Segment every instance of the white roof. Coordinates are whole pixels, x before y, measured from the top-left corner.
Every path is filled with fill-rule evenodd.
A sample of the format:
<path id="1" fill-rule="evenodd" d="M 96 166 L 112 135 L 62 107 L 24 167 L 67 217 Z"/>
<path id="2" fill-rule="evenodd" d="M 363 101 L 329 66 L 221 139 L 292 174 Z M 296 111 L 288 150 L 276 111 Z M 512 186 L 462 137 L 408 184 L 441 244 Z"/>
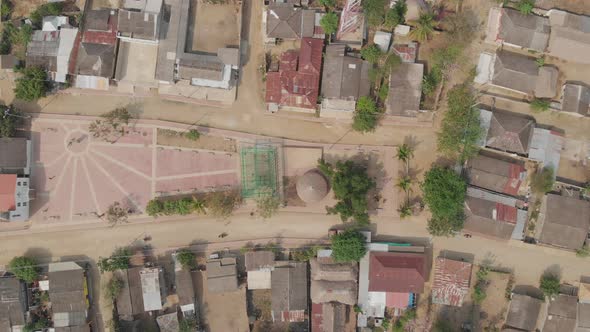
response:
<path id="1" fill-rule="evenodd" d="M 58 48 L 57 61 L 57 70 L 55 80 L 56 82 L 65 83 L 69 65 L 70 57 L 74 44 L 78 30 L 77 28 L 65 28 L 65 27 L 60 30 L 60 39 Z"/>
<path id="2" fill-rule="evenodd" d="M 400 25 L 402 24 L 395 26 L 394 33 L 395 35 L 406 36 L 409 34 L 411 28 L 407 25 Z"/>
<path id="3" fill-rule="evenodd" d="M 158 14 L 160 11 L 162 6 L 163 0 L 125 0 L 123 8 L 128 9 L 133 9 L 143 11 L 149 13 Z"/>
<path id="4" fill-rule="evenodd" d="M 141 281 L 142 291 L 144 306 L 144 310 L 147 311 L 158 310 L 162 309 L 162 305 L 160 289 L 159 278 L 159 268 L 145 268 L 140 271 L 140 277 Z"/>
<path id="5" fill-rule="evenodd" d="M 68 261 L 66 262 L 62 262 L 50 263 L 48 267 L 48 272 L 59 272 L 64 271 L 81 270 L 82 268 L 76 263 L 72 261 Z"/>
<path id="6" fill-rule="evenodd" d="M 103 77 L 84 75 L 77 75 L 76 78 L 75 87 L 78 88 L 85 89 L 108 90 L 109 86 L 109 79 Z"/>
<path id="7" fill-rule="evenodd" d="M 493 68 L 495 60 L 495 54 L 485 52 L 480 54 L 476 72 L 477 72 L 476 76 L 473 81 L 478 84 L 485 84 L 491 81 L 491 79 L 493 72 Z"/>
<path id="8" fill-rule="evenodd" d="M 69 26 L 68 19 L 68 17 L 64 16 L 44 16 L 43 19 L 42 27 L 42 31 L 57 31 L 60 27 L 65 26 Z"/>
<path id="9" fill-rule="evenodd" d="M 271 269 L 262 269 L 264 270 L 249 271 L 247 274 L 247 281 L 248 289 L 271 289 Z"/>
<path id="10" fill-rule="evenodd" d="M 529 151 L 529 158 L 536 161 L 543 163 L 544 167 L 552 167 L 554 176 L 557 174 L 560 161 L 561 151 L 564 145 L 564 137 L 561 136 L 546 129 L 540 128 L 534 128 Z"/>
<path id="11" fill-rule="evenodd" d="M 389 50 L 390 42 L 391 44 L 392 34 L 390 33 L 381 31 L 377 31 L 374 36 L 374 40 L 373 38 L 374 43 L 378 46 L 381 51 L 386 52 Z"/>

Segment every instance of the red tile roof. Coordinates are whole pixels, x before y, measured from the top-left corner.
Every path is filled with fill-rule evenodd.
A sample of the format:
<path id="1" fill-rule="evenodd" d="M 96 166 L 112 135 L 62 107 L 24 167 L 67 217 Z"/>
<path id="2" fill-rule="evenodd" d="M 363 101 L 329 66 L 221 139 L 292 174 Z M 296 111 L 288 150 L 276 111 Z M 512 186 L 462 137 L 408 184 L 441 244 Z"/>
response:
<path id="1" fill-rule="evenodd" d="M 114 15 L 109 15 L 108 24 L 108 31 L 88 30 L 84 31 L 82 41 L 86 43 L 102 44 L 115 45 L 117 40 L 117 16 L 113 14 Z"/>
<path id="2" fill-rule="evenodd" d="M 284 52 L 281 56 L 278 72 L 268 72 L 266 79 L 266 102 L 279 104 L 281 106 L 314 109 L 317 103 L 319 91 L 319 84 L 321 72 L 323 45 L 323 39 L 306 38 L 302 38 L 299 52 L 295 51 L 290 51 Z"/>
<path id="3" fill-rule="evenodd" d="M 312 303 L 311 328 L 312 326 L 311 331 L 322 331 L 323 329 L 323 304 L 316 303 Z"/>
<path id="4" fill-rule="evenodd" d="M 440 257 L 436 259 L 435 267 L 434 280 L 432 290 L 432 299 L 433 303 L 457 306 L 461 306 L 465 297 L 469 292 L 472 267 L 471 263 L 447 259 Z"/>
<path id="5" fill-rule="evenodd" d="M 500 203 L 496 203 L 496 214 L 497 212 L 496 220 L 506 222 L 513 224 L 516 224 L 517 220 L 517 208 L 512 206 L 505 205 Z"/>
<path id="6" fill-rule="evenodd" d="M 16 208 L 15 203 L 15 198 L 16 184 L 17 174 L 0 174 L 0 211 L 5 212 L 13 210 Z"/>
<path id="7" fill-rule="evenodd" d="M 410 293 L 405 293 L 387 292 L 386 295 L 386 306 L 392 308 L 394 308 L 405 309 L 409 307 Z"/>
<path id="8" fill-rule="evenodd" d="M 375 252 L 371 252 L 370 256 L 369 277 L 369 291 L 384 292 L 411 293 L 421 293 L 424 287 L 424 283 L 426 279 L 426 259 L 424 254 L 416 253 Z"/>

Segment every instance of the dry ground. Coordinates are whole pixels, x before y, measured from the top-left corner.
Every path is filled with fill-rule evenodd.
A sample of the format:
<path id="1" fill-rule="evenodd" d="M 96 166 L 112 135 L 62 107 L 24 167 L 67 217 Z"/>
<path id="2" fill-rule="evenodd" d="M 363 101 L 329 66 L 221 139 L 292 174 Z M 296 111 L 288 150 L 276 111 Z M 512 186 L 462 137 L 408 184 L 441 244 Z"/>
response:
<path id="1" fill-rule="evenodd" d="M 191 17 L 192 21 L 188 31 L 193 30 L 192 41 L 188 42 L 192 44 L 192 51 L 216 53 L 219 48 L 239 45 L 239 25 L 241 21 L 240 14 L 240 8 L 238 4 L 231 1 L 225 4 L 214 4 L 208 3 L 202 0 L 193 0 L 191 3 Z"/>
<path id="2" fill-rule="evenodd" d="M 575 13 L 585 14 L 586 15 L 590 15 L 590 8 L 587 0 L 536 0 L 535 6 L 546 10 L 554 8 L 560 9 L 568 11 Z"/>
<path id="3" fill-rule="evenodd" d="M 491 327 L 501 328 L 505 313 L 507 309 L 508 301 L 506 297 L 506 291 L 511 275 L 507 273 L 490 272 L 488 276 L 488 284 L 486 290 L 486 295 L 487 295 L 480 308 L 480 325 L 482 328 Z"/>

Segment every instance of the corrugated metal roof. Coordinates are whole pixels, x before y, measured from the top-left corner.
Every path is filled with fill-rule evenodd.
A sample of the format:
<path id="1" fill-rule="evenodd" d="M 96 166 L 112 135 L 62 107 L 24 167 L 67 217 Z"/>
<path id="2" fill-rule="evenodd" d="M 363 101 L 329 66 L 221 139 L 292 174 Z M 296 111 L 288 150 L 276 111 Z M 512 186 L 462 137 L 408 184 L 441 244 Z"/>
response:
<path id="1" fill-rule="evenodd" d="M 439 256 L 436 260 L 435 265 L 434 278 L 432 290 L 432 301 L 433 303 L 457 306 L 462 306 L 464 298 L 469 294 L 470 280 L 471 278 L 472 264 L 468 262 L 458 261 L 447 259 Z"/>

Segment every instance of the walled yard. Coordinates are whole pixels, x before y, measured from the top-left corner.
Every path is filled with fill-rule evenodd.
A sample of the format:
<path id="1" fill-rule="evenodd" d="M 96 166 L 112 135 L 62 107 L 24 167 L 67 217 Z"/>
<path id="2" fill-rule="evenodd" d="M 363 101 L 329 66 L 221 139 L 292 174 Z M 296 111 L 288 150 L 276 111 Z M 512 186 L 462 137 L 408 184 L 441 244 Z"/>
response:
<path id="1" fill-rule="evenodd" d="M 189 37 L 189 45 L 192 44 L 191 51 L 197 52 L 216 53 L 218 49 L 230 46 L 238 46 L 240 33 L 240 5 L 236 0 L 220 1 L 191 0 L 191 21 L 189 29 L 189 34 L 192 29 L 192 36 Z"/>

